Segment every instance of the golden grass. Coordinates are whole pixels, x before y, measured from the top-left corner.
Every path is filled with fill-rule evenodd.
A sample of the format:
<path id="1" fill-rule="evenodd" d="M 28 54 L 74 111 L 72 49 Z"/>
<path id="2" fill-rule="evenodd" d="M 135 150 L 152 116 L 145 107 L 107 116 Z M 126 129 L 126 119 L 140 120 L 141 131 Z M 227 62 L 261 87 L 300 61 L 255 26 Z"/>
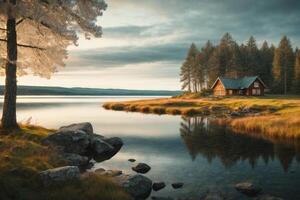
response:
<path id="1" fill-rule="evenodd" d="M 224 120 L 230 128 L 237 132 L 251 132 L 264 134 L 277 137 L 300 138 L 300 96 L 276 96 L 254 97 L 248 97 L 202 98 L 196 98 L 195 95 L 190 94 L 179 97 L 132 101 L 105 103 L 103 107 L 107 109 L 139 112 L 160 114 L 183 115 L 191 116 L 200 115 L 211 115 L 223 117 L 228 116 L 228 112 L 239 110 L 246 107 L 250 109 L 253 112 L 261 113 L 259 116 L 249 116 L 237 118 L 228 118 Z"/>
<path id="2" fill-rule="evenodd" d="M 44 199 L 48 200 L 53 199 L 78 200 L 85 199 L 90 200 L 94 199 L 101 200 L 106 200 L 129 199 L 129 196 L 120 188 L 107 178 L 95 175 L 82 180 L 63 183 L 62 184 L 47 188 L 42 187 L 39 179 L 38 178 L 38 172 L 44 170 L 65 165 L 64 161 L 58 158 L 58 152 L 54 149 L 43 145 L 41 140 L 53 131 L 42 127 L 26 125 L 17 130 L 13 130 L 9 131 L 0 129 L 0 199 L 26 199 L 37 200 Z"/>

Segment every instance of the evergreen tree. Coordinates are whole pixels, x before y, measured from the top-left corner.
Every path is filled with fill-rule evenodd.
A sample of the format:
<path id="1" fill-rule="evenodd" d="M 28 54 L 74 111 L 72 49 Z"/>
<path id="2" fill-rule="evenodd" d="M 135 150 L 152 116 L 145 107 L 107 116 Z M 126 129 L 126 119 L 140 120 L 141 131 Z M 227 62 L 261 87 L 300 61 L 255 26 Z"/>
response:
<path id="1" fill-rule="evenodd" d="M 281 40 L 278 47 L 275 51 L 273 63 L 273 67 L 272 72 L 273 72 L 274 84 L 273 91 L 275 92 L 287 94 L 287 92 L 289 92 L 291 88 L 293 78 L 294 58 L 294 53 L 289 39 L 285 36 L 281 39 Z"/>
<path id="2" fill-rule="evenodd" d="M 219 61 L 220 59 L 219 66 L 219 70 L 221 75 L 224 76 L 229 69 L 230 67 L 230 61 L 232 57 L 232 51 L 235 45 L 235 43 L 232 37 L 229 33 L 225 33 L 225 34 L 222 38 L 220 42 L 219 49 Z"/>
<path id="3" fill-rule="evenodd" d="M 300 50 L 298 49 L 296 49 L 295 59 L 294 72 L 293 88 L 293 92 L 299 94 L 300 94 Z"/>
<path id="4" fill-rule="evenodd" d="M 199 54 L 199 63 L 201 70 L 201 74 L 199 77 L 200 80 L 199 81 L 201 85 L 201 89 L 203 88 L 207 88 L 208 86 L 208 80 L 209 74 L 208 76 L 209 70 L 209 60 L 211 57 L 215 49 L 215 48 L 211 42 L 209 41 L 208 40 L 203 48 L 202 48 L 200 53 Z"/>
<path id="5" fill-rule="evenodd" d="M 231 52 L 232 54 L 229 63 L 229 67 L 227 68 L 226 75 L 227 77 L 236 78 L 243 76 L 244 72 L 243 68 L 242 67 L 242 57 L 241 52 L 239 48 L 238 44 L 235 43 L 232 47 Z"/>
<path id="6" fill-rule="evenodd" d="M 274 54 L 274 46 L 269 47 L 269 46 L 266 40 L 264 42 L 260 50 L 260 67 L 258 73 L 258 74 L 263 81 L 269 86 L 271 85 L 272 80 L 272 76 L 270 76 L 272 71 L 272 65 Z"/>
<path id="7" fill-rule="evenodd" d="M 221 76 L 220 65 L 220 61 L 219 57 L 220 53 L 220 48 L 217 46 L 215 50 L 213 52 L 211 56 L 208 61 L 207 70 L 208 85 L 211 86 L 218 77 Z"/>
<path id="8" fill-rule="evenodd" d="M 255 38 L 252 36 L 251 36 L 248 41 L 246 45 L 246 65 L 247 70 L 246 71 L 246 75 L 250 75 L 248 76 L 254 75 L 258 75 L 256 74 L 260 71 L 260 67 L 259 65 L 260 57 L 258 47 L 257 47 Z"/>
<path id="9" fill-rule="evenodd" d="M 193 43 L 192 43 L 187 56 L 181 68 L 181 75 L 182 89 L 184 90 L 186 89 L 190 92 L 194 90 L 195 91 L 197 91 L 197 82 L 197 62 L 198 50 L 195 44 Z"/>

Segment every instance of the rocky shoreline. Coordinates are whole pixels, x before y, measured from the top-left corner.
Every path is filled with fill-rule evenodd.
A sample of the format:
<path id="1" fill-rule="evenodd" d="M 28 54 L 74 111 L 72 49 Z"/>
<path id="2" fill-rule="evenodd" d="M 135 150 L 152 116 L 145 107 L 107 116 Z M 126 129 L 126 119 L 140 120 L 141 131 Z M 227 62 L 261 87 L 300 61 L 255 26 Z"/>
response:
<path id="1" fill-rule="evenodd" d="M 43 143 L 57 150 L 59 154 L 59 159 L 63 160 L 66 165 L 62 167 L 47 170 L 39 173 L 40 178 L 44 186 L 47 187 L 57 183 L 72 180 L 79 180 L 87 178 L 91 176 L 98 175 L 109 177 L 114 182 L 126 191 L 133 199 L 140 200 L 148 198 L 153 191 L 158 191 L 163 189 L 166 187 L 166 183 L 162 181 L 158 182 L 154 182 L 150 179 L 142 174 L 145 174 L 151 170 L 150 166 L 144 163 L 137 163 L 131 170 L 137 173 L 131 174 L 123 174 L 123 172 L 119 170 L 106 170 L 101 168 L 94 171 L 86 170 L 91 168 L 95 162 L 100 162 L 112 158 L 123 147 L 123 142 L 119 137 L 107 138 L 98 134 L 94 133 L 92 125 L 89 122 L 84 123 L 72 124 L 68 126 L 64 126 L 60 128 L 55 132 L 44 139 Z M 261 188 L 249 182 L 241 182 L 234 186 L 237 191 L 249 197 L 253 197 L 257 200 L 283 200 L 280 198 L 263 193 Z M 217 191 L 209 191 L 199 199 L 206 200 L 223 200 L 227 199 L 227 196 Z M 184 187 L 184 183 L 180 182 L 176 182 L 171 184 L 172 189 L 178 189 Z M 157 200 L 174 200 L 172 197 L 158 197 L 154 195 L 150 199 Z M 127 160 L 133 163 L 137 161 L 131 158 Z M 192 200 L 194 198 L 187 198 L 188 199 Z"/>

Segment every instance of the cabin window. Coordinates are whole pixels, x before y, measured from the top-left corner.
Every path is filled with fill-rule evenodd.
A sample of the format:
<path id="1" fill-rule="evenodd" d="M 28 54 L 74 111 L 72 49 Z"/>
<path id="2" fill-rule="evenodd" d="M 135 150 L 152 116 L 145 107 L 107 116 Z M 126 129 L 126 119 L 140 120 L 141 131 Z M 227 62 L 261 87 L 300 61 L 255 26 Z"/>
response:
<path id="1" fill-rule="evenodd" d="M 259 82 L 254 82 L 254 87 L 257 88 L 259 87 Z"/>
<path id="2" fill-rule="evenodd" d="M 233 94 L 233 90 L 229 90 L 229 95 L 232 95 Z"/>
<path id="3" fill-rule="evenodd" d="M 243 90 L 239 90 L 239 95 L 242 95 L 243 94 Z"/>

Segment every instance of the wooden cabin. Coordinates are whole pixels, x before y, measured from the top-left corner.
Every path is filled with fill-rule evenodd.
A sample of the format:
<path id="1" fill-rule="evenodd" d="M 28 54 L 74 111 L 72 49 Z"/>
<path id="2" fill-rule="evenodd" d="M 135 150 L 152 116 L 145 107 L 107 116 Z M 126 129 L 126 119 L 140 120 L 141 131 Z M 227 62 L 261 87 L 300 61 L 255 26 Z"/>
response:
<path id="1" fill-rule="evenodd" d="M 211 88 L 213 91 L 214 96 L 230 96 L 234 95 L 253 96 L 263 96 L 266 88 L 266 86 L 262 80 L 257 76 L 253 76 L 249 77 L 246 77 L 235 79 L 230 78 L 218 77 L 216 81 L 214 83 Z"/>

